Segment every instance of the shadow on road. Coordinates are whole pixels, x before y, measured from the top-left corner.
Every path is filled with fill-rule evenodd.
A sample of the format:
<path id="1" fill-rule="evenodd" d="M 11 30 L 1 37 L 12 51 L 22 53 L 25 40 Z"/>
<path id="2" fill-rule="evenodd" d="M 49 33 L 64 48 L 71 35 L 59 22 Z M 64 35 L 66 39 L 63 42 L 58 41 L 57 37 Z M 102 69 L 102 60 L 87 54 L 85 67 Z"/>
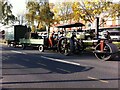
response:
<path id="1" fill-rule="evenodd" d="M 72 73 L 81 72 L 87 71 L 93 69 L 93 67 L 85 66 L 78 65 L 68 64 L 61 62 L 54 61 L 47 59 L 39 57 L 42 55 L 31 54 L 27 55 L 18 54 L 14 53 L 11 54 L 3 55 L 3 75 L 20 75 L 19 72 L 11 73 L 5 72 L 5 70 L 16 69 L 29 69 L 34 68 L 32 69 L 36 70 L 36 68 L 42 68 L 48 70 L 48 72 L 46 73 L 38 73 L 40 72 L 34 73 L 28 73 L 31 74 L 45 74 L 49 73 L 47 74 L 53 73 L 68 74 Z M 15 65 L 17 66 L 14 66 Z M 20 67 L 21 66 L 23 67 Z"/>
<path id="2" fill-rule="evenodd" d="M 65 74 L 79 72 L 87 71 L 93 69 L 93 67 L 91 67 L 85 66 L 87 67 L 83 66 L 80 66 L 69 64 L 64 63 L 60 62 L 52 61 L 45 59 L 41 58 L 43 59 L 37 59 L 39 58 L 35 59 L 37 58 L 33 59 L 30 59 L 30 56 L 29 58 L 27 57 L 24 59 L 18 60 L 14 58 L 16 57 L 13 57 L 9 60 L 3 60 L 3 64 L 4 62 L 3 67 L 3 71 L 4 73 L 4 69 L 9 69 L 7 70 L 12 69 L 16 69 L 16 67 L 14 68 L 10 68 L 4 67 L 4 64 L 8 65 L 6 64 L 12 64 L 10 65 L 15 64 L 20 65 L 25 67 L 21 69 L 27 69 L 25 68 L 29 69 L 34 68 L 34 69 L 39 68 L 47 69 L 49 72 L 48 71 L 49 75 L 51 73 L 56 73 Z M 3 73 L 3 75 L 6 75 L 6 74 Z M 33 73 L 28 73 L 31 74 L 35 74 Z M 7 75 L 11 75 L 12 74 L 7 74 Z M 18 58 L 20 58 L 19 56 Z M 20 69 L 19 67 L 18 69 Z M 37 72 L 36 74 L 38 74 Z"/>

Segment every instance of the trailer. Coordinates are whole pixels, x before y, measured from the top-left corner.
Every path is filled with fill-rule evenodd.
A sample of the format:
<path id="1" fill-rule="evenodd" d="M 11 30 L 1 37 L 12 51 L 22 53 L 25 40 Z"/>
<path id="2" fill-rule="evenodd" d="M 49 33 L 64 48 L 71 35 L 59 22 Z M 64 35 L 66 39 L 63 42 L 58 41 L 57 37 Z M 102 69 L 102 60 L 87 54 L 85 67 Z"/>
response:
<path id="1" fill-rule="evenodd" d="M 46 36 L 38 36 L 38 35 L 37 31 L 36 33 L 27 32 L 24 38 L 22 38 L 18 41 L 21 41 L 18 43 L 22 45 L 22 49 L 26 49 L 26 47 L 37 47 L 40 52 L 44 52 L 44 50 L 53 49 L 53 48 L 49 46 L 49 39 L 46 34 Z M 27 35 L 27 36 L 26 37 L 26 35 Z"/>
<path id="2" fill-rule="evenodd" d="M 5 30 L 5 39 L 7 43 L 8 46 L 11 46 L 12 43 L 15 48 L 17 44 L 18 46 L 19 44 L 19 39 L 24 37 L 27 31 L 27 26 L 19 25 L 13 25 L 15 26 L 11 26 L 6 29 L 8 30 Z"/>
<path id="3" fill-rule="evenodd" d="M 44 43 L 44 39 L 27 39 L 23 38 L 19 40 L 21 41 L 19 42 L 22 46 L 23 50 L 24 49 L 29 46 L 32 47 L 30 46 L 34 47 L 38 47 L 40 52 L 43 52 L 44 50 L 44 45 L 43 47 Z"/>

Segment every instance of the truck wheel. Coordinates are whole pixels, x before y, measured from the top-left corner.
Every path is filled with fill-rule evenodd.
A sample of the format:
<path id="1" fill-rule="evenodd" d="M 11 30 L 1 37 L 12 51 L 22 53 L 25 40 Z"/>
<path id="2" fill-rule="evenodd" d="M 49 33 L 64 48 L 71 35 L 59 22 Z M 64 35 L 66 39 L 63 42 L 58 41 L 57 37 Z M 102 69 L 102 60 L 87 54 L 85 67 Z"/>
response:
<path id="1" fill-rule="evenodd" d="M 39 51 L 42 52 L 44 52 L 44 46 L 42 45 L 39 46 Z"/>
<path id="2" fill-rule="evenodd" d="M 23 50 L 27 47 L 26 46 L 25 44 L 22 44 L 22 48 Z"/>
<path id="3" fill-rule="evenodd" d="M 6 46 L 11 47 L 11 43 L 8 39 L 7 44 L 8 45 Z"/>

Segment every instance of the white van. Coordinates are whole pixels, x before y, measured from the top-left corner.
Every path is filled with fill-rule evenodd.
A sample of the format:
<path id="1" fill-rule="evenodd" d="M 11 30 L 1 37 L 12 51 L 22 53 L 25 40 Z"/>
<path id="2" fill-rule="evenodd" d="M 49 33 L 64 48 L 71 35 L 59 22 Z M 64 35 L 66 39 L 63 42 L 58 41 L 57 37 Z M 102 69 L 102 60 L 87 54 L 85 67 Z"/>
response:
<path id="1" fill-rule="evenodd" d="M 110 34 L 111 40 L 120 40 L 120 31 L 117 30 L 105 30 L 100 33 L 100 38 L 105 38 L 105 36 L 107 32 L 108 31 Z"/>

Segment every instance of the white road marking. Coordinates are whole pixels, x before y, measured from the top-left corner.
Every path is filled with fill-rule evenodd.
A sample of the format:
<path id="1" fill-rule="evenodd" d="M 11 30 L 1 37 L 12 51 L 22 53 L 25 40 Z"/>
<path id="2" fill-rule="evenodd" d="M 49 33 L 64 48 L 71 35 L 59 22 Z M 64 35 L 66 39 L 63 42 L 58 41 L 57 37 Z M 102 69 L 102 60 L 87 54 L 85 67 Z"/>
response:
<path id="1" fill-rule="evenodd" d="M 97 78 L 92 77 L 88 76 L 89 79 L 95 80 L 105 83 L 110 83 L 108 81 L 99 79 Z"/>
<path id="2" fill-rule="evenodd" d="M 88 76 L 89 79 L 98 80 L 97 78 L 92 77 Z"/>
<path id="3" fill-rule="evenodd" d="M 12 52 L 22 54 L 26 54 L 26 53 L 18 51 L 12 50 L 10 51 Z"/>
<path id="4" fill-rule="evenodd" d="M 104 83 L 110 83 L 108 81 L 102 80 L 98 80 Z"/>
<path id="5" fill-rule="evenodd" d="M 42 65 L 43 66 L 47 66 L 47 65 L 40 63 L 36 63 Z"/>
<path id="6" fill-rule="evenodd" d="M 78 63 L 66 61 L 59 59 L 52 58 L 43 56 L 40 57 L 42 58 L 49 59 L 49 60 L 61 62 L 74 65 L 80 66 L 80 64 Z"/>
<path id="7" fill-rule="evenodd" d="M 66 72 L 70 73 L 70 71 L 64 69 L 58 68 L 56 68 L 56 69 Z"/>

